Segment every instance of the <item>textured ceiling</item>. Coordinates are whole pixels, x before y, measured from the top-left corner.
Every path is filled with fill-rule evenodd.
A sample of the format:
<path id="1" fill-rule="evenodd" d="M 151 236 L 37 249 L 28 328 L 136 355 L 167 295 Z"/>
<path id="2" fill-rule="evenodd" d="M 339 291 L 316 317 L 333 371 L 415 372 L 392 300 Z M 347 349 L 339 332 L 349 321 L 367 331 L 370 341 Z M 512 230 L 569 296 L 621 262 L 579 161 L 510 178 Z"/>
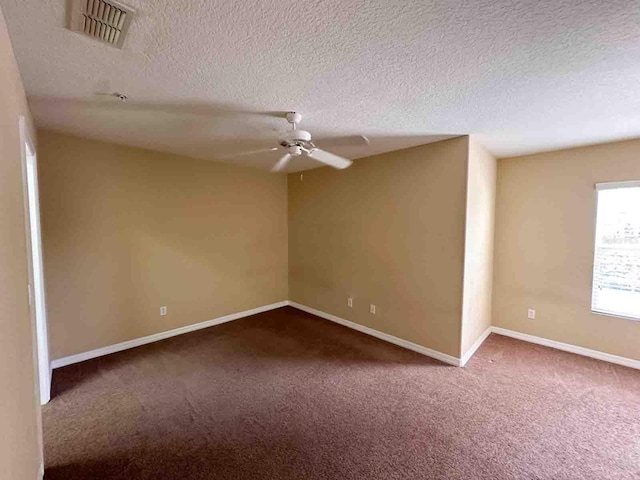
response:
<path id="1" fill-rule="evenodd" d="M 479 134 L 484 144 L 499 157 L 640 136 L 640 0 L 582 0 L 370 1 L 131 0 L 127 3 L 138 10 L 122 51 L 66 30 L 66 0 L 1 0 L 35 120 L 39 127 L 115 142 L 217 160 L 237 151 L 268 147 L 287 124 L 268 113 L 295 110 L 304 114 L 302 127 L 310 131 L 321 147 L 356 158 L 463 134 Z M 367 134 L 372 144 L 355 148 L 330 148 L 324 137 Z M 227 161 L 270 168 L 279 152 L 238 158 Z M 131 100 L 123 104 L 98 92 L 125 92 Z M 294 162 L 294 170 L 318 165 L 309 160 Z"/>

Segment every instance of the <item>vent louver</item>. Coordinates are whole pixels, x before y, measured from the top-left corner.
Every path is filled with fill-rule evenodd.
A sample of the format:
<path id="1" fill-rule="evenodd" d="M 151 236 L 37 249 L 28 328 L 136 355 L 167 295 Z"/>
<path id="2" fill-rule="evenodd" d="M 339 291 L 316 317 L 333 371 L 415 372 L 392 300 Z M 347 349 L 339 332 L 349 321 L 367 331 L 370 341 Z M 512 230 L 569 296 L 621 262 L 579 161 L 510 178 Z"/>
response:
<path id="1" fill-rule="evenodd" d="M 72 9 L 70 17 L 70 29 L 111 45 L 121 49 L 134 13 L 132 9 L 117 2 L 100 0 L 72 0 L 70 3 Z"/>

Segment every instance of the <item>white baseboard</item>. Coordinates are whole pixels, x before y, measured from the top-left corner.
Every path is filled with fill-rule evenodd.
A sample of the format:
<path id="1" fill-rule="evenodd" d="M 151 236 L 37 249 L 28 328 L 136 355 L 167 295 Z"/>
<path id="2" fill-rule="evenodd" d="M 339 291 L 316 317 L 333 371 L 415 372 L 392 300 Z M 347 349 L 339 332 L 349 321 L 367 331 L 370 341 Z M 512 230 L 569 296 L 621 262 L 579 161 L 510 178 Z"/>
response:
<path id="1" fill-rule="evenodd" d="M 640 370 L 640 360 L 631 359 L 527 334 L 493 326 L 486 330 L 465 354 L 461 359 L 414 343 L 307 306 L 290 301 L 279 302 L 232 314 L 210 320 L 139 338 L 109 346 L 57 359 L 51 362 L 51 368 L 54 369 L 154 342 L 175 336 L 206 328 L 289 305 L 295 308 L 353 329 L 391 343 L 455 366 L 464 367 L 489 335 L 493 333 L 560 350 Z"/>
<path id="2" fill-rule="evenodd" d="M 414 343 L 388 334 L 356 323 L 328 313 L 323 312 L 307 306 L 294 302 L 288 301 L 289 305 L 293 307 L 306 312 L 342 325 L 391 343 L 416 352 L 454 366 L 461 366 L 461 359 L 422 346 Z"/>
<path id="3" fill-rule="evenodd" d="M 45 471 L 44 464 L 42 463 L 39 464 L 38 476 L 38 480 L 43 480 Z"/>
<path id="4" fill-rule="evenodd" d="M 552 340 L 494 326 L 490 328 L 493 333 L 514 338 L 528 342 L 568 352 L 632 368 L 636 369 L 640 369 L 640 361 L 624 357 L 614 355 L 582 347 Z"/>
<path id="5" fill-rule="evenodd" d="M 158 341 L 172 337 L 217 325 L 241 318 L 283 307 L 289 305 L 288 300 L 279 302 L 236 313 L 194 324 L 170 330 L 104 347 L 54 360 L 51 363 L 52 369 L 58 368 L 102 356 Z"/>
<path id="6" fill-rule="evenodd" d="M 492 332 L 492 327 L 488 327 L 485 331 L 462 357 L 460 364 L 461 367 L 464 367 L 478 349 L 488 337 Z"/>

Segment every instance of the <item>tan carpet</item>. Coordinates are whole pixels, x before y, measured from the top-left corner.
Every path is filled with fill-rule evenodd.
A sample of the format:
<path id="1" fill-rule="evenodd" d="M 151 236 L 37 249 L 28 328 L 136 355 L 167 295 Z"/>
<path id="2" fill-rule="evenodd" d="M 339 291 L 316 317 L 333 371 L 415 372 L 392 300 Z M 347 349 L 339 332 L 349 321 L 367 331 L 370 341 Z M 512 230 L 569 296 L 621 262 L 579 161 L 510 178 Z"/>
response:
<path id="1" fill-rule="evenodd" d="M 44 409 L 47 480 L 102 479 L 368 479 L 640 479 L 640 372 L 495 335 L 490 336 L 465 369 L 452 367 L 288 307 L 54 371 L 54 399 Z"/>

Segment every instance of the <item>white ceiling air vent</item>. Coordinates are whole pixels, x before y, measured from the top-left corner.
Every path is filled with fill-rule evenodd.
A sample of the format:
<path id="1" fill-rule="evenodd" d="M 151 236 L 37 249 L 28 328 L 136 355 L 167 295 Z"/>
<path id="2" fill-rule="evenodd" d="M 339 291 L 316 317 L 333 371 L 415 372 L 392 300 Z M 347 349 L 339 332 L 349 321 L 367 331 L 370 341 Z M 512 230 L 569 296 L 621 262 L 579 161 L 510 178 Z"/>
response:
<path id="1" fill-rule="evenodd" d="M 134 13 L 132 9 L 114 1 L 94 0 L 71 0 L 69 4 L 71 8 L 70 17 L 70 29 L 111 45 L 121 49 Z"/>

